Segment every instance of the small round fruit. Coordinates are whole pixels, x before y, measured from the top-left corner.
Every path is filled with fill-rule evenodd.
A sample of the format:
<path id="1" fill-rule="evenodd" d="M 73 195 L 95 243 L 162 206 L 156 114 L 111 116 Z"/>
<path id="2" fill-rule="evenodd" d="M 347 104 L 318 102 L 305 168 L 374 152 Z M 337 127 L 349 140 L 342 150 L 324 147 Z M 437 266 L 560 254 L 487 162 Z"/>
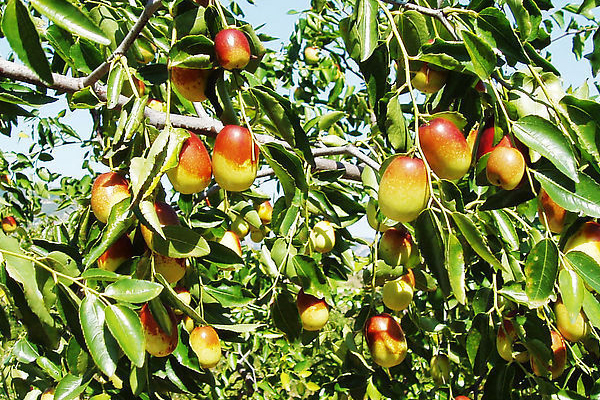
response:
<path id="1" fill-rule="evenodd" d="M 264 229 L 257 229 L 251 231 L 250 236 L 251 240 L 256 243 L 260 243 L 265 237 L 266 235 L 266 231 L 265 233 Z"/>
<path id="2" fill-rule="evenodd" d="M 263 225 L 268 225 L 272 220 L 273 207 L 272 206 L 270 202 L 271 201 L 266 200 L 260 204 L 257 211 Z"/>
<path id="3" fill-rule="evenodd" d="M 238 237 L 234 232 L 230 231 L 226 231 L 222 238 L 219 241 L 219 243 L 229 248 L 241 257 L 243 257 L 241 245 L 240 241 Z"/>
<path id="4" fill-rule="evenodd" d="M 228 70 L 239 69 L 246 67 L 250 60 L 251 52 L 248 40 L 245 34 L 240 30 L 231 28 L 220 31 L 215 37 L 214 46 L 216 57 L 221 67 Z"/>
<path id="5" fill-rule="evenodd" d="M 535 375 L 540 376 L 544 376 L 547 372 L 551 372 L 551 379 L 556 379 L 562 375 L 566 366 L 566 358 L 567 356 L 565 343 L 562 336 L 556 331 L 551 331 L 551 343 L 552 359 L 550 365 L 544 365 L 545 363 L 541 360 L 536 359 L 532 354 L 530 360 L 530 364 Z"/>
<path id="6" fill-rule="evenodd" d="M 581 226 L 567 241 L 564 252 L 567 253 L 571 251 L 580 251 L 585 253 L 596 261 L 596 263 L 600 264 L 600 224 L 592 221 L 588 221 Z"/>
<path id="7" fill-rule="evenodd" d="M 184 143 L 180 152 L 177 166 L 167 171 L 167 175 L 175 190 L 183 194 L 192 194 L 201 192 L 210 184 L 212 176 L 212 170 L 210 157 L 206 148 L 200 138 L 195 134 L 190 132 L 190 136 Z"/>
<path id="8" fill-rule="evenodd" d="M 505 190 L 512 190 L 516 188 L 522 180 L 525 170 L 525 161 L 523 155 L 518 149 L 510 147 L 506 147 L 498 145 L 494 149 L 490 154 L 486 167 L 486 173 L 488 181 L 493 185 L 498 186 Z"/>
<path id="9" fill-rule="evenodd" d="M 177 346 L 178 342 L 178 334 L 176 326 L 177 324 L 176 316 L 170 308 L 167 308 L 172 328 L 172 332 L 171 335 L 161 329 L 151 312 L 148 304 L 145 304 L 140 311 L 140 318 L 143 330 L 144 331 L 146 351 L 150 354 L 156 357 L 163 357 L 167 356 L 173 352 Z"/>
<path id="10" fill-rule="evenodd" d="M 250 226 L 248 222 L 245 220 L 243 216 L 239 215 L 237 215 L 231 224 L 231 231 L 233 232 L 241 239 L 245 238 L 248 234 L 250 230 Z"/>
<path id="11" fill-rule="evenodd" d="M 98 268 L 109 271 L 113 271 L 117 270 L 119 266 L 133 257 L 134 253 L 132 243 L 127 235 L 123 235 L 104 252 L 97 260 Z"/>
<path id="12" fill-rule="evenodd" d="M 430 372 L 432 377 L 434 381 L 437 385 L 441 385 L 449 383 L 450 379 L 450 364 L 449 360 L 447 356 L 443 354 L 433 356 L 430 362 Z"/>
<path id="13" fill-rule="evenodd" d="M 496 344 L 497 349 L 498 353 L 505 361 L 510 362 L 513 360 L 513 343 L 517 337 L 517 333 L 512 322 L 508 319 L 504 319 L 502 324 L 499 328 L 497 333 Z"/>
<path id="14" fill-rule="evenodd" d="M 177 296 L 181 302 L 189 306 L 191 304 L 191 300 L 192 300 L 191 294 L 187 288 L 180 286 L 178 286 L 174 288 L 174 292 L 175 291 Z M 181 310 L 175 308 L 174 312 L 177 316 L 181 316 L 183 314 Z"/>
<path id="15" fill-rule="evenodd" d="M 168 282 L 172 284 L 177 282 L 185 276 L 186 270 L 186 258 L 174 258 L 162 255 L 158 253 L 153 253 L 154 265 L 155 271 L 163 276 Z"/>
<path id="16" fill-rule="evenodd" d="M 420 70 L 416 72 L 414 76 L 411 80 L 412 85 L 418 90 L 424 93 L 436 93 L 443 87 L 446 82 L 447 78 L 447 71 L 440 71 L 430 68 L 427 63 L 424 63 Z"/>
<path id="17" fill-rule="evenodd" d="M 317 47 L 313 46 L 309 46 L 304 49 L 304 59 L 307 64 L 312 65 L 318 64 L 320 60 L 320 49 Z"/>
<path id="18" fill-rule="evenodd" d="M 413 300 L 413 289 L 410 284 L 403 280 L 400 279 L 386 282 L 383 287 L 383 302 L 385 306 L 395 311 L 401 311 L 407 308 Z"/>
<path id="19" fill-rule="evenodd" d="M 203 326 L 201 327 L 197 327 L 191 332 L 189 340 L 192 350 L 196 353 L 200 365 L 204 368 L 214 368 L 218 363 L 222 355 L 220 340 L 218 335 L 214 328 L 210 326 Z"/>
<path id="20" fill-rule="evenodd" d="M 384 313 L 370 317 L 365 324 L 364 333 L 372 359 L 377 364 L 383 367 L 390 368 L 399 364 L 405 359 L 407 352 L 407 343 L 404 334 L 400 325 L 391 315 Z"/>
<path id="21" fill-rule="evenodd" d="M 258 165 L 259 149 L 252 137 L 248 129 L 235 125 L 227 125 L 218 134 L 214 145 L 213 152 L 212 161 L 214 177 L 219 186 L 225 190 L 232 191 L 243 191 L 251 187 L 256 177 Z"/>
<path id="22" fill-rule="evenodd" d="M 577 342 L 584 338 L 588 333 L 588 327 L 587 320 L 582 310 L 572 322 L 567 309 L 563 302 L 559 300 L 555 303 L 554 308 L 557 328 L 563 337 L 570 342 Z"/>
<path id="23" fill-rule="evenodd" d="M 18 225 L 16 219 L 12 216 L 9 216 L 2 218 L 1 225 L 4 232 L 7 233 L 14 232 L 17 228 Z"/>
<path id="24" fill-rule="evenodd" d="M 460 395 L 460 396 L 455 397 L 455 400 L 471 400 L 468 397 Z"/>
<path id="25" fill-rule="evenodd" d="M 392 228 L 385 231 L 382 236 L 379 243 L 379 254 L 382 260 L 384 260 L 389 266 L 397 266 L 402 265 L 408 268 L 412 268 L 418 260 L 418 255 L 416 247 L 411 235 L 405 227 L 398 228 Z"/>
<path id="26" fill-rule="evenodd" d="M 91 207 L 94 214 L 99 221 L 105 223 L 108 221 L 112 207 L 124 199 L 130 197 L 129 182 L 121 176 L 115 172 L 108 172 L 100 175 L 96 178 L 92 187 L 91 200 Z"/>
<path id="27" fill-rule="evenodd" d="M 419 140 L 425 157 L 432 170 L 442 179 L 454 180 L 462 178 L 466 174 L 470 167 L 471 161 L 471 150 L 463 134 L 453 122 L 443 118 L 436 118 L 419 127 Z"/>
<path id="28" fill-rule="evenodd" d="M 211 70 L 207 69 L 197 69 L 178 67 L 171 67 L 170 70 L 171 82 L 176 89 L 183 97 L 192 102 L 200 102 L 207 99 L 206 95 L 207 83 Z"/>
<path id="29" fill-rule="evenodd" d="M 314 250 L 320 253 L 326 253 L 330 251 L 334 248 L 335 244 L 335 231 L 333 227 L 329 221 L 319 221 L 313 228 L 310 234 L 310 240 L 313 250 Z"/>
<path id="30" fill-rule="evenodd" d="M 538 217 L 542 224 L 548 228 L 552 233 L 560 233 L 564 226 L 566 214 L 566 210 L 553 201 L 552 199 L 544 189 L 541 189 L 538 197 Z"/>
<path id="31" fill-rule="evenodd" d="M 317 331 L 323 328 L 327 322 L 329 317 L 329 307 L 325 301 L 309 294 L 305 294 L 303 290 L 301 289 L 298 294 L 296 303 L 302 324 L 304 330 L 311 331 Z"/>
<path id="32" fill-rule="evenodd" d="M 429 187 L 429 177 L 424 164 L 422 160 L 404 156 L 398 156 L 391 161 L 383 173 L 380 183 L 378 196 L 380 209 L 385 216 L 393 220 L 401 222 L 411 222 L 426 208 L 430 198 Z"/>
<path id="33" fill-rule="evenodd" d="M 178 216 L 174 209 L 168 204 L 163 202 L 155 202 L 154 206 L 161 227 L 169 225 L 180 225 L 180 221 Z M 145 224 L 140 224 L 140 230 L 143 237 L 148 247 L 152 250 L 154 250 L 153 237 L 153 231 L 149 228 L 144 225 Z"/>

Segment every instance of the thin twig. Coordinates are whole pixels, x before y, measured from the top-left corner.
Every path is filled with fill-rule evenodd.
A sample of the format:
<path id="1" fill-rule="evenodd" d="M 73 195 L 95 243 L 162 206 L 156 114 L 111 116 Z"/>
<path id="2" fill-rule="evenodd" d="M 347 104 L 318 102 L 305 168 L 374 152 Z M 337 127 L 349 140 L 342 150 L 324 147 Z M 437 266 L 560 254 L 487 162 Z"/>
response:
<path id="1" fill-rule="evenodd" d="M 89 75 L 83 79 L 83 87 L 90 86 L 99 80 L 109 71 L 111 62 L 115 57 L 125 54 L 136 39 L 154 13 L 161 5 L 161 0 L 148 0 L 148 1 L 141 15 L 127 35 L 109 58 L 99 66 Z"/>

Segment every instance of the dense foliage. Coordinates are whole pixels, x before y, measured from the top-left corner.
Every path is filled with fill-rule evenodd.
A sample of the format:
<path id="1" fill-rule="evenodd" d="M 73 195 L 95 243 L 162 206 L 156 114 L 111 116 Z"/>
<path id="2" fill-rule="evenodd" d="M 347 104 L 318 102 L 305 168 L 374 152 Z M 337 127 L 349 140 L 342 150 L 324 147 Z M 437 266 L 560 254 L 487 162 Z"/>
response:
<path id="1" fill-rule="evenodd" d="M 595 100 L 596 86 L 566 87 L 547 50 L 554 39 L 571 40 L 574 57 L 589 61 L 591 81 L 600 68 L 600 31 L 594 14 L 595 0 L 555 7 L 551 0 L 463 1 L 312 0 L 311 8 L 302 12 L 283 51 L 268 50 L 269 26 L 253 27 L 244 22 L 243 9 L 261 4 L 171 1 L 0 0 L 1 37 L 12 51 L 0 60 L 0 132 L 14 141 L 27 121 L 33 143 L 26 154 L 0 149 L 2 231 L 0 235 L 0 329 L 3 351 L 1 395 L 13 399 L 38 399 L 48 388 L 56 388 L 54 399 L 213 398 L 450 399 L 462 394 L 472 399 L 600 399 L 600 264 L 600 234 L 581 236 L 580 226 L 600 216 L 600 106 Z M 260 147 L 259 176 L 250 189 L 225 193 L 213 180 L 205 191 L 180 195 L 166 179 L 191 131 L 201 136 L 210 154 L 223 124 L 246 126 Z M 468 141 L 467 172 L 452 176 L 430 157 L 418 127 L 439 117 L 452 121 Z M 369 349 L 364 328 L 370 316 L 383 312 L 392 313 L 403 329 L 409 352 L 400 364 L 387 369 Z M 386 196 L 382 210 L 413 206 L 423 194 L 426 206 L 402 224 L 415 249 L 396 266 L 379 242 L 385 227 L 397 224 L 379 212 L 378 198 Z M 482 147 L 487 139 L 490 151 L 505 136 L 527 164 L 523 178 L 496 187 Z M 131 193 L 112 208 L 104 224 L 89 204 L 95 178 L 110 168 L 129 181 Z M 223 70 L 215 52 L 215 36 L 228 25 L 244 31 L 252 56 L 244 69 Z M 205 325 L 216 328 L 224 354 L 215 368 L 202 368 L 190 340 L 191 327 Z M 148 355 L 141 308 L 145 303 L 162 331 L 178 330 L 177 348 L 165 358 Z M 422 192 L 409 176 L 393 192 L 394 179 L 378 188 L 383 174 L 399 154 L 427 160 Z M 55 149 L 67 143 L 77 143 L 88 152 L 80 164 L 90 173 L 80 180 L 45 167 Z M 327 302 L 330 318 L 321 330 L 303 329 L 295 299 L 300 289 Z M 52 118 L 41 117 L 38 109 L 62 97 L 71 109 L 87 109 L 94 123 L 91 137 L 63 123 L 64 112 Z M 174 68 L 201 69 L 206 100 L 191 104 L 169 78 Z M 382 286 L 410 272 L 414 275 L 414 297 L 405 311 L 382 299 Z M 134 251 L 116 271 L 101 267 L 101 256 L 125 234 Z M 185 259 L 185 277 L 171 284 L 158 270 L 162 257 Z M 162 224 L 155 201 L 171 203 L 181 224 Z M 221 240 L 231 230 L 247 236 L 240 255 Z M 555 342 L 557 328 L 566 339 L 566 367 L 562 373 Z M 264 218 L 258 206 L 268 199 L 273 205 L 272 221 Z M 586 332 L 570 337 L 566 326 L 580 323 Z M 153 252 L 146 247 L 142 224 L 153 239 Z M 92 171 L 90 160 L 106 164 L 106 170 Z M 171 327 L 170 308 L 178 310 L 177 325 Z M 192 293 L 189 306 L 175 291 Z M 368 211 L 372 228 L 359 221 Z"/>

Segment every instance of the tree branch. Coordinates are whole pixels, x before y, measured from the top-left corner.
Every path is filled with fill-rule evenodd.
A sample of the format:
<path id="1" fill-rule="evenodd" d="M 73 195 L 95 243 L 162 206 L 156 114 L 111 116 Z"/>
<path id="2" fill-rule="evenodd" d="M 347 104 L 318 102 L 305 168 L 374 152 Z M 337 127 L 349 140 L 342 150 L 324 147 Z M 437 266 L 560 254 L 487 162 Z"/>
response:
<path id="1" fill-rule="evenodd" d="M 126 36 L 107 61 L 104 62 L 99 66 L 89 75 L 83 79 L 83 85 L 84 87 L 92 85 L 104 76 L 109 71 L 111 62 L 117 55 L 124 55 L 136 39 L 154 13 L 161 6 L 161 0 L 148 0 L 146 5 L 142 13 L 130 32 Z"/>
<path id="2" fill-rule="evenodd" d="M 172 127 L 183 128 L 202 135 L 214 137 L 224 127 L 221 122 L 208 116 L 196 117 L 171 114 L 170 118 Z M 25 82 L 40 86 L 47 86 L 29 68 L 6 60 L 0 57 L 0 76 L 6 77 L 13 80 Z M 315 163 L 315 170 L 343 170 L 345 179 L 360 180 L 362 168 L 350 163 L 321 158 L 316 158 Z M 338 147 L 328 148 L 316 148 L 313 155 L 318 156 L 346 154 L 354 157 L 378 171 L 380 165 L 352 145 Z M 46 87 L 62 92 L 73 93 L 84 88 L 83 78 L 75 78 L 53 73 L 54 84 Z M 162 112 L 146 107 L 144 113 L 150 124 L 160 129 L 165 126 L 166 114 Z M 293 150 L 288 143 L 268 135 L 257 134 L 255 139 L 260 143 L 277 142 L 287 149 Z M 107 86 L 96 83 L 90 87 L 101 101 L 107 101 Z M 116 106 L 121 107 L 126 105 L 130 99 L 121 95 Z"/>

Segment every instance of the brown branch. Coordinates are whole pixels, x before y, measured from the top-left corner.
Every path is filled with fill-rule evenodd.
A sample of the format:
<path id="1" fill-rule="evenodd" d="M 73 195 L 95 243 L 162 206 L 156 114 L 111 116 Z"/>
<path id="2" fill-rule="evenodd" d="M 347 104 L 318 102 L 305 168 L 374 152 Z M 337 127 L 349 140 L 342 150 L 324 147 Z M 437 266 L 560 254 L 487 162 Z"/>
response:
<path id="1" fill-rule="evenodd" d="M 161 5 L 161 0 L 148 0 L 148 1 L 141 15 L 132 28 L 120 44 L 115 50 L 108 60 L 104 62 L 99 66 L 89 75 L 83 79 L 83 87 L 92 85 L 102 78 L 109 70 L 111 61 L 117 56 L 124 55 L 136 39 L 154 13 Z"/>
<path id="2" fill-rule="evenodd" d="M 170 118 L 172 127 L 183 128 L 202 135 L 215 137 L 224 125 L 220 121 L 207 116 L 199 117 L 185 116 L 171 113 Z M 40 86 L 47 86 L 29 68 L 6 60 L 0 57 L 0 76 Z M 316 158 L 315 163 L 315 170 L 344 170 L 344 177 L 353 180 L 360 180 L 362 168 L 350 163 L 321 158 Z M 379 165 L 353 145 L 330 148 L 319 148 L 314 150 L 315 156 L 324 155 L 346 154 L 353 156 L 375 169 L 379 170 Z M 84 88 L 83 78 L 73 78 L 58 74 L 53 74 L 54 84 L 46 87 L 62 92 L 73 93 Z M 160 129 L 165 126 L 166 114 L 147 107 L 146 106 L 144 114 L 150 124 Z M 254 135 L 259 143 L 277 142 L 288 149 L 293 149 L 288 143 L 267 135 Z M 107 86 L 96 83 L 90 87 L 101 101 L 107 101 Z M 128 97 L 120 96 L 116 106 L 123 107 L 130 101 Z"/>

